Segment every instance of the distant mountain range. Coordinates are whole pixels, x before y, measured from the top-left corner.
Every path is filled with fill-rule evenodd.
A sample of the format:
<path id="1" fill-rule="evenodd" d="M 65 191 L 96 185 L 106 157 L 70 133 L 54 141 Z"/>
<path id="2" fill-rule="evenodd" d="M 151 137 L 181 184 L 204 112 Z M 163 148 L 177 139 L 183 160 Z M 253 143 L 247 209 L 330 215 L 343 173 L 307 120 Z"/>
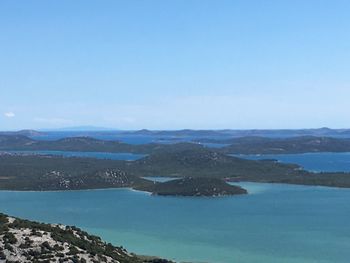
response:
<path id="1" fill-rule="evenodd" d="M 27 130 L 11 131 L 0 131 L 0 135 L 15 135 L 30 136 L 28 137 L 35 136 L 39 136 L 45 134 L 42 132 L 34 130 L 29 130 L 29 129 Z"/>
<path id="2" fill-rule="evenodd" d="M 40 131 L 46 132 L 63 131 L 109 131 L 118 130 L 116 129 L 103 127 L 91 126 L 74 126 L 70 127 L 66 127 L 55 129 L 40 129 Z"/>
<path id="3" fill-rule="evenodd" d="M 245 137 L 250 136 L 273 137 L 284 137 L 307 136 L 317 136 L 340 137 L 350 137 L 350 129 L 339 129 L 321 128 L 316 129 L 260 129 L 238 130 L 231 129 L 217 130 L 193 130 L 189 129 L 177 130 L 163 130 L 155 131 L 144 129 L 136 131 L 128 131 L 122 133 L 124 134 L 144 135 L 165 136 L 178 136 L 209 137 Z"/>
<path id="4" fill-rule="evenodd" d="M 268 137 L 279 137 L 283 138 L 287 137 L 306 136 L 333 137 L 350 137 L 350 129 L 332 129 L 328 128 L 306 129 L 257 129 L 237 130 L 233 129 L 213 130 L 195 130 L 191 129 L 173 130 L 150 130 L 146 129 L 130 131 L 90 126 L 81 126 L 77 127 L 70 127 L 53 130 L 45 130 L 43 129 L 38 131 L 34 130 L 6 131 L 0 131 L 0 134 L 12 134 L 28 136 L 37 136 L 59 132 L 79 132 L 77 131 L 91 132 L 104 134 L 105 133 L 123 135 L 137 135 L 163 137 L 210 137 L 224 138 L 249 137 L 253 136 Z"/>

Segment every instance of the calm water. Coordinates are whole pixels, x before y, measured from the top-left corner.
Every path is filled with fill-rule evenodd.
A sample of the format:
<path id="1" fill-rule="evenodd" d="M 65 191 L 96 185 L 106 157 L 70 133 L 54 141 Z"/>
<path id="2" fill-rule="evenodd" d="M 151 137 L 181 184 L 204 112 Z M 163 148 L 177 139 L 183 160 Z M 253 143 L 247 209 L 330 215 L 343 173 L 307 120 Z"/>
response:
<path id="1" fill-rule="evenodd" d="M 330 188 L 246 183 L 241 183 L 250 191 L 251 195 L 219 198 L 199 198 L 159 197 L 126 189 L 58 192 L 20 192 L 0 191 L 0 211 L 25 218 L 43 221 L 75 225 L 101 236 L 106 240 L 123 246 L 132 251 L 142 254 L 157 255 L 181 261 L 227 263 L 324 263 L 328 262 L 347 263 L 350 257 L 350 190 Z"/>
<path id="2" fill-rule="evenodd" d="M 142 154 L 124 153 L 119 153 L 97 152 L 88 152 L 66 151 L 60 151 L 42 150 L 39 150 L 35 151 L 8 151 L 14 153 L 26 154 L 47 155 L 54 155 L 66 157 L 81 157 L 94 158 L 101 159 L 122 160 L 131 160 L 129 161 L 140 159 L 146 156 L 147 155 Z"/>
<path id="3" fill-rule="evenodd" d="M 293 163 L 299 164 L 307 170 L 314 171 L 325 171 L 334 172 L 339 171 L 350 172 L 350 152 L 344 153 L 316 153 L 294 154 L 277 154 L 255 155 L 234 155 L 243 158 L 258 160 L 261 159 L 274 159 L 278 160 L 282 162 Z"/>
<path id="4" fill-rule="evenodd" d="M 113 132 L 109 132 L 107 131 L 103 132 L 83 131 L 63 131 L 61 132 L 49 132 L 45 134 L 37 136 L 32 136 L 30 137 L 36 140 L 45 140 L 47 141 L 56 140 L 69 137 L 77 137 L 86 136 L 102 140 L 120 141 L 125 143 L 132 144 L 138 144 L 157 143 L 170 144 L 184 142 L 191 142 L 196 139 L 204 138 L 219 139 L 225 139 L 225 136 L 220 137 L 210 136 L 203 136 L 205 137 L 197 136 L 181 136 L 151 135 L 129 134 L 122 133 L 117 131 Z M 217 148 L 226 146 L 228 144 L 214 143 L 203 143 L 204 146 L 210 147 Z"/>

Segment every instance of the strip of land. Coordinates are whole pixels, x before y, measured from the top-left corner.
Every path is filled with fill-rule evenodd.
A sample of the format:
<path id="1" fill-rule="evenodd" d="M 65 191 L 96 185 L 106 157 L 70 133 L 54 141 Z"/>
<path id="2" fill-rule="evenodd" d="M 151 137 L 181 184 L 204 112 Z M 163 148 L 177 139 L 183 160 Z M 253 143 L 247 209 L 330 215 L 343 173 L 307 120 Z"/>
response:
<path id="1" fill-rule="evenodd" d="M 200 144 L 210 143 L 223 144 L 222 148 L 216 149 L 217 152 L 228 154 L 288 154 L 318 152 L 350 152 L 350 138 L 344 138 L 323 137 L 309 136 L 302 136 L 285 138 L 248 137 L 215 139 L 209 138 L 193 139 L 193 143 L 183 143 L 165 144 L 157 143 L 141 144 L 137 145 L 114 141 L 99 140 L 91 137 L 70 137 L 52 141 L 47 141 L 35 140 L 23 135 L 8 135 L 0 134 L 0 151 L 28 151 L 43 150 L 66 151 L 95 152 L 104 152 L 119 153 L 123 152 L 132 153 L 147 154 L 158 153 L 166 151 L 175 151 L 189 149 L 199 149 L 205 147 Z"/>
<path id="2" fill-rule="evenodd" d="M 167 184 L 159 184 L 156 189 L 151 187 L 152 182 L 141 178 L 147 176 L 159 176 L 189 178 L 212 178 L 224 181 L 242 181 L 317 185 L 337 187 L 350 187 L 350 173 L 314 173 L 306 171 L 297 165 L 280 163 L 273 160 L 263 160 L 259 161 L 243 159 L 226 155 L 213 149 L 202 147 L 179 147 L 175 146 L 152 153 L 141 159 L 134 161 L 102 160 L 91 158 L 67 158 L 55 156 L 4 154 L 0 155 L 0 190 L 36 190 L 40 191 L 55 190 L 71 190 L 128 187 L 139 189 L 144 189 L 156 194 L 168 188 Z M 221 184 L 217 181 L 207 180 L 207 189 L 213 189 Z M 175 188 L 174 195 L 180 195 L 184 189 Z M 192 181 L 193 190 L 197 188 L 199 181 Z M 212 195 L 219 195 L 223 193 L 213 191 Z M 193 191 L 193 195 L 197 196 L 199 192 Z"/>

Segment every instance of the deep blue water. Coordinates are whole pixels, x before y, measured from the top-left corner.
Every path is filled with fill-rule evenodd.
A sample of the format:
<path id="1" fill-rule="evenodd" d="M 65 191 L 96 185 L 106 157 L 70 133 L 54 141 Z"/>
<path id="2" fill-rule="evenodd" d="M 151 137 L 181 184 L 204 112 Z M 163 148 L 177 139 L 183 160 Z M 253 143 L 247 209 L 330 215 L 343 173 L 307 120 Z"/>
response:
<path id="1" fill-rule="evenodd" d="M 243 183 L 251 195 L 216 198 L 162 197 L 125 189 L 55 192 L 20 192 L 0 191 L 0 211 L 29 219 L 47 222 L 75 225 L 99 235 L 104 239 L 117 245 L 122 245 L 131 251 L 142 254 L 157 255 L 181 261 L 227 263 L 348 263 L 350 256 L 350 190 L 333 188 L 271 184 Z"/>
<path id="2" fill-rule="evenodd" d="M 319 171 L 332 172 L 337 172 L 339 171 L 350 172 L 350 152 L 344 153 L 315 153 L 293 154 L 276 154 L 254 155 L 233 155 L 238 157 L 256 160 L 263 159 L 275 159 L 287 163 L 295 163 L 300 165 L 307 170 L 321 172 Z"/>
<path id="3" fill-rule="evenodd" d="M 94 158 L 101 159 L 122 160 L 127 160 L 131 161 L 139 159 L 144 157 L 147 156 L 143 154 L 123 153 L 119 153 L 97 152 L 87 152 L 65 151 L 57 151 L 41 150 L 38 150 L 34 151 L 8 151 L 8 152 L 24 154 L 43 155 L 54 155 L 66 157 L 81 157 Z"/>

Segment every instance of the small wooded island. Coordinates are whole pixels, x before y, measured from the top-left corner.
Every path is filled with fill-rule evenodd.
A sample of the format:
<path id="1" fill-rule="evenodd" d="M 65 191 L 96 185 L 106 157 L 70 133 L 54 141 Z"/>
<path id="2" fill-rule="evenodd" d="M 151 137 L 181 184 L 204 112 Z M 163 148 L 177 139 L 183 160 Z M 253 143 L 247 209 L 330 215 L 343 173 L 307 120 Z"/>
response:
<path id="1" fill-rule="evenodd" d="M 136 189 L 150 192 L 154 195 L 171 196 L 208 196 L 212 197 L 217 196 L 223 196 L 234 195 L 247 194 L 246 190 L 240 187 L 231 185 L 227 183 L 221 179 L 213 178 L 201 178 L 203 177 L 196 178 L 190 177 L 186 177 L 161 183 L 157 183 L 149 184 L 145 186 L 141 187 L 136 187 Z"/>

